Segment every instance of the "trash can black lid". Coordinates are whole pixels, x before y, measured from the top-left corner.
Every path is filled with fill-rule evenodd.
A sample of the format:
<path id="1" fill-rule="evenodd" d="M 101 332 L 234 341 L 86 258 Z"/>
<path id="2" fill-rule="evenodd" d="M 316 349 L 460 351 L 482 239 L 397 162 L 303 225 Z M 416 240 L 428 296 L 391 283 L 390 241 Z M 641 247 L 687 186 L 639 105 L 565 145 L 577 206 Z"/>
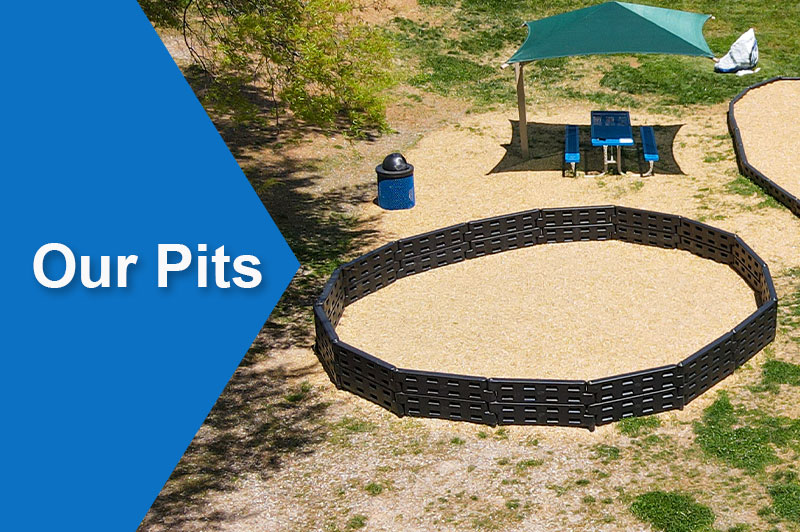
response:
<path id="1" fill-rule="evenodd" d="M 396 178 L 410 176 L 413 172 L 413 166 L 407 162 L 405 158 L 402 154 L 396 152 L 390 154 L 385 157 L 381 165 L 375 168 L 378 175 L 384 177 Z"/>
<path id="2" fill-rule="evenodd" d="M 389 171 L 404 171 L 409 166 L 404 156 L 400 153 L 395 152 L 390 154 L 385 157 L 382 166 L 383 169 Z"/>

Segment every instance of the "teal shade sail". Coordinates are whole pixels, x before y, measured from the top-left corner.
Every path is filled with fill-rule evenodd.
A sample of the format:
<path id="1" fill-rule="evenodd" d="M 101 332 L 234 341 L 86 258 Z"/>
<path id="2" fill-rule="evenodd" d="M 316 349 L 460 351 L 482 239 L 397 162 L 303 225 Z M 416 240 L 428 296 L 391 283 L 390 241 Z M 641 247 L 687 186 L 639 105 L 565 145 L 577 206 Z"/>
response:
<path id="1" fill-rule="evenodd" d="M 710 16 L 694 13 L 623 2 L 604 3 L 526 23 L 528 34 L 525 42 L 506 63 L 519 63 L 548 58 L 600 54 L 670 54 L 709 57 L 714 57 L 702 33 L 703 26 Z"/>

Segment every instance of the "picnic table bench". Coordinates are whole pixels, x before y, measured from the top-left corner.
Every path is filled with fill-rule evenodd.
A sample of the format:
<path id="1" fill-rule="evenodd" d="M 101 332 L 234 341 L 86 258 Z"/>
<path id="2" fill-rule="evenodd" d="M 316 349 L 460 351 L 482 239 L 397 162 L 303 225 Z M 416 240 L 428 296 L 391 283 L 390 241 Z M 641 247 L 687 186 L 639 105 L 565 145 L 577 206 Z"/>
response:
<path id="1" fill-rule="evenodd" d="M 565 145 L 563 162 L 562 167 L 562 177 L 566 176 L 566 164 L 571 165 L 572 176 L 575 177 L 577 172 L 576 165 L 580 162 L 579 139 L 579 130 L 577 125 L 567 125 L 565 129 Z"/>
<path id="2" fill-rule="evenodd" d="M 641 126 L 640 131 L 642 143 L 642 148 L 645 161 L 649 163 L 649 171 L 641 173 L 642 177 L 653 175 L 654 165 L 655 162 L 659 161 L 659 156 L 654 131 L 652 126 Z"/>

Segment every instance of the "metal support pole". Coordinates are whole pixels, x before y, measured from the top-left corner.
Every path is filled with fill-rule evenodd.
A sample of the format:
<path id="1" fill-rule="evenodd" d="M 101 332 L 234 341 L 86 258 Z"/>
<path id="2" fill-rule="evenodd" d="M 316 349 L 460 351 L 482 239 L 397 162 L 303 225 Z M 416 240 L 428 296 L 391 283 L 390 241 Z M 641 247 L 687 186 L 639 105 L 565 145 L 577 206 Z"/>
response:
<path id="1" fill-rule="evenodd" d="M 516 90 L 517 90 L 519 118 L 518 127 L 519 125 L 519 132 L 521 152 L 523 159 L 527 160 L 529 157 L 529 151 L 527 131 L 526 102 L 523 71 L 523 63 L 515 63 Z"/>

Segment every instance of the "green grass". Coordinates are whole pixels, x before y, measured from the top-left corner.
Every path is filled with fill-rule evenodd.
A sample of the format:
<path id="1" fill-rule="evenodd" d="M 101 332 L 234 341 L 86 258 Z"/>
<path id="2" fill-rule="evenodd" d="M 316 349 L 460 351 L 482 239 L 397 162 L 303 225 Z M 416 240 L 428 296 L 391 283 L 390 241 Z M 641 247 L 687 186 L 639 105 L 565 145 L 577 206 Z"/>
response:
<path id="1" fill-rule="evenodd" d="M 634 109 L 641 107 L 639 101 L 629 96 L 623 95 L 616 93 L 597 91 L 582 91 L 569 87 L 557 87 L 552 90 L 553 93 L 569 99 L 578 100 L 586 100 L 604 107 L 622 107 Z"/>
<path id="2" fill-rule="evenodd" d="M 800 453 L 800 419 L 794 419 L 783 416 L 774 416 L 766 414 L 758 410 L 752 410 L 747 413 L 749 423 L 757 430 L 764 434 L 769 439 L 770 443 L 779 448 L 792 448 L 796 453 Z"/>
<path id="3" fill-rule="evenodd" d="M 535 467 L 541 466 L 545 461 L 541 459 L 528 459 L 517 462 L 516 467 L 517 471 L 522 472 L 526 471 L 528 469 Z"/>
<path id="4" fill-rule="evenodd" d="M 378 495 L 382 493 L 384 489 L 383 485 L 377 482 L 370 482 L 364 488 L 367 493 L 373 496 Z"/>
<path id="5" fill-rule="evenodd" d="M 345 417 L 335 425 L 351 433 L 366 433 L 374 431 L 376 427 L 375 423 L 350 417 Z"/>
<path id="6" fill-rule="evenodd" d="M 601 460 L 605 463 L 612 460 L 616 460 L 620 458 L 621 453 L 619 448 L 617 447 L 605 444 L 599 444 L 594 447 L 596 458 Z"/>
<path id="7" fill-rule="evenodd" d="M 352 438 L 358 434 L 373 432 L 376 428 L 375 424 L 371 422 L 351 417 L 345 417 L 340 420 L 331 424 L 330 429 L 327 435 L 327 440 L 332 444 L 344 447 L 350 447 Z"/>
<path id="8" fill-rule="evenodd" d="M 771 486 L 768 490 L 773 502 L 773 509 L 776 514 L 788 520 L 796 523 L 800 523 L 800 485 L 796 482 L 787 482 Z"/>
<path id="9" fill-rule="evenodd" d="M 725 152 L 710 152 L 703 158 L 703 162 L 711 164 L 712 163 L 717 163 L 729 159 L 729 154 Z"/>
<path id="10" fill-rule="evenodd" d="M 793 291 L 783 297 L 779 301 L 779 323 L 781 327 L 789 330 L 800 329 L 800 286 L 796 283 L 800 278 L 800 267 L 787 269 L 785 276 L 791 278 L 795 287 Z"/>
<path id="11" fill-rule="evenodd" d="M 633 94 L 643 94 L 659 96 L 662 104 L 671 105 L 713 104 L 728 100 L 749 84 L 747 80 L 734 76 L 722 76 L 713 72 L 710 63 L 693 58 L 666 56 L 640 57 L 641 66 L 637 67 L 623 64 L 615 64 L 601 77 L 600 85 L 618 92 Z"/>
<path id="12" fill-rule="evenodd" d="M 524 41 L 524 29 L 507 25 L 501 20 L 485 29 L 480 29 L 472 33 L 468 33 L 458 42 L 458 48 L 465 53 L 472 55 L 479 55 L 498 52 L 510 43 L 520 42 L 521 33 Z"/>
<path id="13" fill-rule="evenodd" d="M 763 470 L 765 466 L 776 462 L 777 458 L 767 435 L 763 432 L 748 426 L 733 427 L 738 421 L 733 407 L 726 393 L 720 392 L 718 399 L 705 410 L 703 417 L 703 422 L 695 424 L 696 441 L 704 452 L 733 466 L 752 472 Z"/>
<path id="14" fill-rule="evenodd" d="M 489 61 L 481 56 L 488 50 L 499 44 L 508 29 L 496 28 L 468 34 L 468 40 L 455 42 L 446 35 L 442 28 L 436 27 L 426 22 L 417 22 L 397 16 L 387 30 L 396 43 L 399 55 L 408 62 L 408 83 L 415 87 L 442 95 L 469 99 L 484 106 L 493 102 L 508 102 L 514 98 L 514 85 L 505 78 L 496 61 Z"/>
<path id="15" fill-rule="evenodd" d="M 508 435 L 508 431 L 506 428 L 502 427 L 495 431 L 493 436 L 495 440 L 507 440 L 509 436 Z"/>
<path id="16" fill-rule="evenodd" d="M 780 462 L 774 448 L 793 448 L 797 453 L 800 440 L 800 420 L 768 415 L 758 409 L 736 412 L 726 392 L 720 392 L 716 401 L 705 410 L 702 422 L 695 423 L 696 442 L 704 452 L 734 467 L 753 473 L 763 471 L 766 466 Z"/>
<path id="17" fill-rule="evenodd" d="M 491 67 L 477 63 L 469 59 L 452 55 L 431 52 L 422 57 L 421 68 L 422 72 L 409 80 L 412 85 L 432 90 L 441 94 L 451 94 L 458 91 L 461 86 L 469 83 L 476 84 L 488 78 L 494 71 Z"/>
<path id="18" fill-rule="evenodd" d="M 764 192 L 757 185 L 744 176 L 739 176 L 725 186 L 728 193 L 746 196 L 752 196 Z"/>
<path id="19" fill-rule="evenodd" d="M 511 499 L 505 502 L 505 504 L 506 508 L 510 510 L 515 510 L 519 508 L 520 504 L 519 500 L 515 499 Z"/>
<path id="20" fill-rule="evenodd" d="M 800 365 L 782 361 L 774 360 L 767 360 L 762 367 L 762 381 L 764 385 L 777 384 L 789 384 L 795 386 L 800 386 Z"/>
<path id="21" fill-rule="evenodd" d="M 367 517 L 363 515 L 358 514 L 351 517 L 348 521 L 346 527 L 349 530 L 355 530 L 360 529 L 366 526 L 367 521 Z"/>
<path id="22" fill-rule="evenodd" d="M 783 207 L 776 199 L 769 195 L 757 185 L 747 178 L 740 175 L 733 180 L 726 184 L 726 191 L 731 194 L 739 195 L 747 197 L 757 197 L 762 200 L 756 206 L 759 208 L 768 207 L 781 209 Z"/>
<path id="23" fill-rule="evenodd" d="M 650 416 L 646 417 L 635 417 L 623 419 L 616 424 L 616 427 L 621 433 L 630 437 L 637 437 L 651 432 L 662 425 L 658 417 Z"/>
<path id="24" fill-rule="evenodd" d="M 630 187 L 633 192 L 637 192 L 642 190 L 644 188 L 645 184 L 644 182 L 639 180 L 635 180 L 630 183 Z"/>
<path id="25" fill-rule="evenodd" d="M 296 391 L 290 393 L 285 396 L 285 400 L 290 403 L 298 403 L 304 400 L 308 395 L 312 389 L 312 385 L 308 382 L 304 381 Z"/>
<path id="26" fill-rule="evenodd" d="M 548 484 L 550 485 L 546 485 L 546 488 L 554 491 L 557 497 L 560 497 L 569 491 L 571 486 L 567 485 Z"/>
<path id="27" fill-rule="evenodd" d="M 715 520 L 715 515 L 709 507 L 698 503 L 689 495 L 674 492 L 652 491 L 638 496 L 630 506 L 631 512 L 638 518 L 651 524 L 654 529 L 666 532 L 690 532 L 710 530 Z"/>
<path id="28" fill-rule="evenodd" d="M 438 47 L 445 38 L 444 32 L 442 28 L 433 26 L 426 22 L 419 23 L 411 20 L 396 16 L 393 20 L 394 30 L 390 33 L 401 48 L 401 51 L 410 51 L 417 52 L 429 46 Z"/>
<path id="29" fill-rule="evenodd" d="M 712 62 L 704 58 L 657 55 L 638 55 L 636 67 L 611 57 L 592 60 L 590 68 L 582 58 L 564 58 L 536 61 L 526 66 L 526 81 L 532 91 L 570 98 L 587 99 L 598 104 L 636 107 L 643 103 L 659 109 L 699 104 L 715 104 L 729 100 L 746 86 L 776 75 L 800 75 L 800 57 L 795 51 L 800 48 L 800 4 L 775 2 L 752 3 L 733 0 L 703 0 L 685 1 L 677 5 L 672 0 L 649 0 L 650 5 L 716 14 L 718 18 L 705 24 L 704 33 L 714 53 L 721 57 L 736 38 L 749 27 L 757 27 L 762 72 L 744 77 L 714 74 Z M 402 67 L 411 73 L 412 83 L 425 90 L 471 99 L 477 104 L 513 104 L 513 75 L 507 70 L 502 72 L 498 67 L 524 40 L 527 34 L 521 23 L 599 3 L 588 0 L 577 1 L 557 0 L 542 2 L 531 0 L 512 2 L 501 0 L 421 0 L 423 18 L 436 23 L 397 18 L 386 28 L 396 43 L 399 56 L 410 61 Z M 570 82 L 583 76 L 587 70 L 598 68 L 603 72 L 600 84 L 604 91 L 580 91 Z"/>

